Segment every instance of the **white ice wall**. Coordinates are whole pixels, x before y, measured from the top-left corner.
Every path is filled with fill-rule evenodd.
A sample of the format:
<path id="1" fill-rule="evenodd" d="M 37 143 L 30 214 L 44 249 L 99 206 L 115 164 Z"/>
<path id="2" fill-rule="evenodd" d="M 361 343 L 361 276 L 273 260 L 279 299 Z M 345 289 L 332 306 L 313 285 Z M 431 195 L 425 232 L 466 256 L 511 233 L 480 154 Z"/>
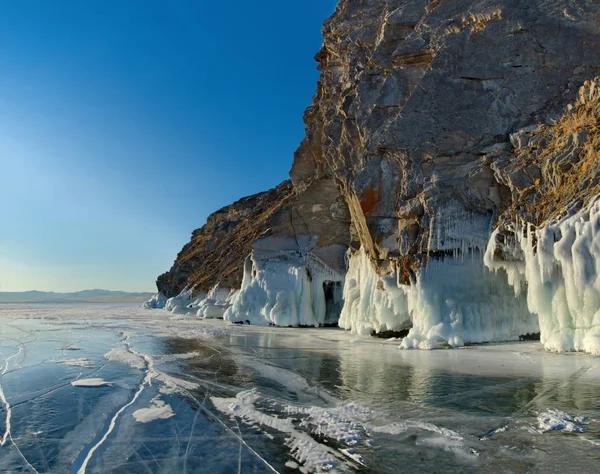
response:
<path id="1" fill-rule="evenodd" d="M 410 316 L 408 311 L 407 288 L 396 285 L 396 276 L 379 278 L 367 254 L 362 249 L 350 258 L 343 291 L 344 304 L 339 322 L 339 326 L 361 335 L 368 335 L 372 332 L 391 331 L 400 331 L 410 326 Z"/>
<path id="2" fill-rule="evenodd" d="M 487 270 L 483 264 L 482 253 L 476 251 L 463 256 L 448 256 L 430 261 L 420 272 L 414 285 L 398 285 L 395 276 L 378 277 L 367 255 L 362 250 L 351 257 L 344 289 L 344 306 L 339 325 L 358 334 L 368 334 L 373 331 L 396 330 L 405 329 L 412 321 L 413 326 L 401 347 L 428 349 L 437 347 L 440 342 L 447 343 L 452 346 L 460 346 L 467 342 L 477 342 L 517 340 L 522 334 L 539 332 L 536 318 L 529 313 L 524 297 L 515 297 L 514 292 L 503 278 Z"/>
<path id="3" fill-rule="evenodd" d="M 331 315 L 327 315 L 324 282 L 343 281 L 343 276 L 329 267 L 318 258 L 310 253 L 303 254 L 295 250 L 275 249 L 266 253 L 255 249 L 250 257 L 246 260 L 241 290 L 231 297 L 231 307 L 225 312 L 224 319 L 236 322 L 247 322 L 258 325 L 299 326 L 318 326 L 330 322 Z"/>
<path id="4" fill-rule="evenodd" d="M 483 263 L 483 253 L 477 250 L 471 250 L 468 254 L 430 261 L 420 273 L 416 284 L 410 287 L 408 294 L 408 306 L 412 317 L 413 327 L 402 343 L 403 348 L 435 348 L 437 342 L 445 342 L 452 346 L 461 346 L 466 342 L 484 342 L 518 340 L 519 336 L 539 332 L 537 318 L 528 311 L 525 297 L 515 296 L 514 292 L 505 279 L 487 270 Z"/>
<path id="5" fill-rule="evenodd" d="M 494 255 L 498 244 L 498 230 L 493 234 L 485 256 L 486 265 L 493 270 L 502 269 L 508 276 L 508 280 L 514 287 L 517 294 L 526 292 L 529 310 L 538 315 L 542 342 L 548 351 L 581 351 L 600 355 L 600 198 L 580 211 L 539 229 L 534 229 L 529 223 L 515 226 L 513 248 L 502 247 L 503 253 L 511 253 L 522 258 L 507 261 L 495 260 Z"/>
<path id="6" fill-rule="evenodd" d="M 490 233 L 490 216 L 469 212 L 461 203 L 450 201 L 439 207 L 430 220 L 428 247 L 429 255 L 425 266 L 419 270 L 412 285 L 398 285 L 395 275 L 380 277 L 375 271 L 367 255 L 362 250 L 351 257 L 344 290 L 344 307 L 339 325 L 358 334 L 368 334 L 372 331 L 397 330 L 404 329 L 412 323 L 412 328 L 402 344 L 403 348 L 437 348 L 439 342 L 459 347 L 466 342 L 478 342 L 516 340 L 522 335 L 539 331 L 536 318 L 530 314 L 524 297 L 515 297 L 514 292 L 504 279 L 487 270 L 483 262 L 483 256 Z"/>

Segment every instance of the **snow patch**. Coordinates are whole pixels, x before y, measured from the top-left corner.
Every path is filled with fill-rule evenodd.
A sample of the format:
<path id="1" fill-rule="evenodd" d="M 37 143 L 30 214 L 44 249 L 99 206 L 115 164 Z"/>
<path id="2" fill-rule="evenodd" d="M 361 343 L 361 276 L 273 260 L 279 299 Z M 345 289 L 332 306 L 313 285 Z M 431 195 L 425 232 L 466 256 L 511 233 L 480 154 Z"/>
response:
<path id="1" fill-rule="evenodd" d="M 151 402 L 150 407 L 136 410 L 133 415 L 137 422 L 144 423 L 148 423 L 157 420 L 167 419 L 175 415 L 170 405 L 167 404 L 158 397 L 154 397 Z"/>

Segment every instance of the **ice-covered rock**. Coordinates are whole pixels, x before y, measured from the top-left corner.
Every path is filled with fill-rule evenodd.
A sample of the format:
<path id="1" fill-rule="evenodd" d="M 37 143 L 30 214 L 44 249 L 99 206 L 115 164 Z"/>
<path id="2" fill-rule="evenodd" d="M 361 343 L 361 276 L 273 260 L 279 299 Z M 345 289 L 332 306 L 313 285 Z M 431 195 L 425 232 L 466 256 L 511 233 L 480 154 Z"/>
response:
<path id="1" fill-rule="evenodd" d="M 164 309 L 174 314 L 186 314 L 190 312 L 190 308 L 189 307 L 195 299 L 193 295 L 192 289 L 186 288 L 178 295 L 174 297 L 168 299 L 165 304 Z"/>
<path id="2" fill-rule="evenodd" d="M 454 346 L 469 342 L 510 340 L 538 330 L 538 314 L 546 348 L 595 348 L 597 286 L 591 283 L 595 246 L 551 233 L 537 236 L 531 247 L 554 255 L 537 264 L 543 276 L 533 276 L 521 269 L 522 245 L 505 245 L 502 252 L 510 280 L 485 268 L 482 261 L 493 226 L 508 213 L 543 216 L 549 208 L 566 206 L 595 194 L 600 182 L 598 115 L 600 80 L 591 81 L 600 60 L 600 30 L 588 20 L 600 15 L 599 2 L 582 2 L 574 9 L 572 2 L 536 0 L 526 2 L 463 0 L 450 2 L 397 0 L 381 1 L 340 0 L 333 15 L 323 24 L 324 46 L 316 56 L 321 74 L 312 105 L 305 112 L 306 135 L 294 157 L 289 180 L 267 192 L 245 198 L 209 216 L 206 226 L 194 232 L 170 271 L 158 278 L 158 289 L 173 297 L 186 286 L 205 293 L 217 283 L 239 290 L 225 301 L 224 319 L 257 324 L 316 325 L 334 322 L 339 312 L 341 287 L 345 271 L 338 258 L 329 259 L 328 248 L 353 249 L 345 282 L 340 325 L 360 334 L 411 328 L 404 347 L 434 348 L 441 342 Z M 205 296 L 191 305 L 201 317 L 219 316 L 224 308 L 222 300 Z M 588 252 L 585 266 L 569 263 L 564 253 Z M 538 279 L 545 284 L 534 302 L 531 288 Z M 577 98 L 575 109 L 564 110 Z"/>
<path id="3" fill-rule="evenodd" d="M 600 199 L 596 199 L 580 211 L 537 229 L 526 223 L 516 224 L 509 241 L 497 229 L 493 234 L 485 256 L 485 262 L 488 267 L 506 274 L 517 295 L 526 293 L 529 310 L 538 315 L 542 342 L 547 350 L 558 351 L 583 351 L 600 356 Z M 517 257 L 510 259 L 503 258 L 506 253 Z"/>
<path id="4" fill-rule="evenodd" d="M 142 304 L 142 307 L 146 309 L 162 309 L 166 306 L 167 298 L 163 293 L 160 292 L 155 294 L 147 301 Z"/>
<path id="5" fill-rule="evenodd" d="M 396 331 L 412 327 L 408 335 L 402 342 L 402 348 L 436 349 L 438 342 L 460 347 L 466 342 L 480 342 L 518 340 L 521 335 L 538 332 L 537 318 L 529 313 L 524 297 L 515 297 L 513 290 L 501 276 L 496 275 L 485 268 L 482 261 L 482 253 L 476 251 L 462 255 L 442 257 L 433 260 L 417 275 L 414 283 L 409 285 L 399 284 L 395 275 L 384 277 L 377 276 L 369 257 L 362 251 L 352 257 L 344 289 L 344 306 L 339 326 L 360 334 L 390 330 Z"/>
<path id="6" fill-rule="evenodd" d="M 291 245 L 286 239 L 275 242 L 271 239 L 259 241 L 252 254 L 245 262 L 243 280 L 241 290 L 232 296 L 231 303 L 224 316 L 226 320 L 260 325 L 297 326 L 317 326 L 337 323 L 342 305 L 342 290 L 343 275 L 330 267 L 309 250 L 310 236 L 305 236 Z M 294 249 L 299 243 L 304 252 Z"/>

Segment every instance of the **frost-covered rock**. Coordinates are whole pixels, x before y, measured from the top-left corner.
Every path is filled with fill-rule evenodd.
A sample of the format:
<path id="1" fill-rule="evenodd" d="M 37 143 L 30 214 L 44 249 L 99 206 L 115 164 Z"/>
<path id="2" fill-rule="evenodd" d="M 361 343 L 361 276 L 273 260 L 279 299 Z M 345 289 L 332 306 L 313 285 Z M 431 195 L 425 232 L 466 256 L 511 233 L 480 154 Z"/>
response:
<path id="1" fill-rule="evenodd" d="M 161 292 L 155 294 L 147 301 L 142 304 L 142 307 L 146 309 L 163 309 L 165 306 L 167 301 L 167 297 Z"/>
<path id="2" fill-rule="evenodd" d="M 547 350 L 558 351 L 583 351 L 600 356 L 600 198 L 578 212 L 537 229 L 526 223 L 516 225 L 509 241 L 497 229 L 493 234 L 485 256 L 485 262 L 488 267 L 506 274 L 517 295 L 526 293 L 529 310 L 538 315 L 542 342 Z M 501 257 L 507 253 L 518 257 L 508 260 Z"/>

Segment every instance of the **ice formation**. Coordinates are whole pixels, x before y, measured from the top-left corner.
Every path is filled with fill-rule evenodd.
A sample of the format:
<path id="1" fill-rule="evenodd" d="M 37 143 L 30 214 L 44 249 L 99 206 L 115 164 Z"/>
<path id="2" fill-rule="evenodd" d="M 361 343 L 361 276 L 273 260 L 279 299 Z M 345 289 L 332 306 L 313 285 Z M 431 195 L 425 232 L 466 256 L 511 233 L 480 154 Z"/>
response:
<path id="1" fill-rule="evenodd" d="M 220 287 L 217 283 L 210 291 L 193 296 L 193 289 L 185 288 L 179 295 L 167 299 L 162 293 L 158 293 L 141 305 L 146 309 L 158 309 L 163 308 L 175 315 L 183 315 L 196 314 L 198 318 L 207 319 L 222 319 L 226 310 L 230 305 L 229 301 L 232 294 L 232 289 Z"/>
<path id="2" fill-rule="evenodd" d="M 159 292 L 152 296 L 151 299 L 143 303 L 142 307 L 146 309 L 162 309 L 166 306 L 167 298 L 164 294 Z"/>
<path id="3" fill-rule="evenodd" d="M 461 346 L 466 342 L 485 342 L 518 340 L 521 335 L 539 332 L 536 318 L 528 311 L 525 299 L 516 296 L 506 281 L 485 268 L 483 264 L 483 253 L 476 249 L 455 257 L 433 260 L 422 270 L 416 283 L 410 287 L 408 294 L 408 306 L 412 316 L 413 327 L 402 343 L 402 348 L 416 348 L 427 349 L 435 347 L 435 343 L 443 341 L 452 346 Z"/>
<path id="4" fill-rule="evenodd" d="M 286 248 L 287 242 L 275 242 L 270 238 L 268 243 L 263 242 L 256 245 L 250 257 L 246 259 L 241 290 L 233 295 L 230 308 L 225 312 L 224 319 L 231 321 L 242 322 L 259 325 L 298 326 L 317 326 L 337 323 L 342 303 L 342 283 L 345 276 L 331 268 L 312 252 Z"/>
<path id="5" fill-rule="evenodd" d="M 196 310 L 196 314 L 199 318 L 206 319 L 222 319 L 226 310 L 231 306 L 230 302 L 232 295 L 232 290 L 229 288 L 225 288 L 217 285 L 211 289 L 204 298 L 199 298 L 196 302 L 192 304 L 192 308 Z"/>
<path id="6" fill-rule="evenodd" d="M 410 319 L 407 295 L 408 287 L 397 284 L 395 276 L 387 277 L 380 277 L 376 272 L 367 254 L 362 250 L 350 258 L 343 291 L 344 305 L 342 309 L 339 326 L 348 329 L 357 334 L 365 335 L 386 330 L 393 331 L 401 330 L 410 327 Z"/>
<path id="7" fill-rule="evenodd" d="M 428 246 L 430 254 L 426 263 L 414 276 L 410 285 L 400 284 L 395 275 L 381 276 L 377 274 L 366 252 L 362 249 L 351 257 L 344 287 L 344 307 L 339 325 L 358 334 L 412 328 L 402 343 L 403 348 L 434 349 L 440 342 L 459 347 L 466 342 L 476 342 L 517 340 L 521 335 L 538 331 L 536 319 L 529 314 L 524 298 L 514 297 L 514 293 L 506 281 L 486 269 L 482 261 L 490 232 L 490 216 L 470 213 L 456 202 L 449 202 L 437 210 L 430 224 Z"/>
<path id="8" fill-rule="evenodd" d="M 460 346 L 467 342 L 518 340 L 520 335 L 537 332 L 538 328 L 536 320 L 527 309 L 524 298 L 515 297 L 512 290 L 503 279 L 487 270 L 482 263 L 482 253 L 476 250 L 453 256 L 434 258 L 418 274 L 414 283 L 410 285 L 399 285 L 394 276 L 378 276 L 365 252 L 361 250 L 351 258 L 344 288 L 344 306 L 339 325 L 358 334 L 368 334 L 373 331 L 398 330 L 413 326 L 408 335 L 402 342 L 402 348 L 436 349 L 438 342 L 445 342 L 452 346 Z"/>
<path id="9" fill-rule="evenodd" d="M 490 239 L 485 258 L 486 265 L 491 269 L 504 271 L 517 296 L 526 293 L 529 310 L 538 315 L 542 342 L 548 351 L 583 351 L 600 356 L 600 199 L 596 199 L 580 211 L 538 229 L 527 223 L 515 225 L 509 242 L 497 229 Z"/>
<path id="10" fill-rule="evenodd" d="M 169 298 L 166 302 L 164 308 L 165 309 L 173 314 L 187 314 L 189 310 L 188 306 L 195 300 L 192 293 L 192 289 L 186 288 L 177 296 Z"/>
<path id="11" fill-rule="evenodd" d="M 585 426 L 589 421 L 584 417 L 574 417 L 562 411 L 553 409 L 547 409 L 546 411 L 539 414 L 537 418 L 539 428 L 542 432 L 546 432 L 558 430 L 565 432 L 578 432 L 580 433 L 585 431 Z"/>

